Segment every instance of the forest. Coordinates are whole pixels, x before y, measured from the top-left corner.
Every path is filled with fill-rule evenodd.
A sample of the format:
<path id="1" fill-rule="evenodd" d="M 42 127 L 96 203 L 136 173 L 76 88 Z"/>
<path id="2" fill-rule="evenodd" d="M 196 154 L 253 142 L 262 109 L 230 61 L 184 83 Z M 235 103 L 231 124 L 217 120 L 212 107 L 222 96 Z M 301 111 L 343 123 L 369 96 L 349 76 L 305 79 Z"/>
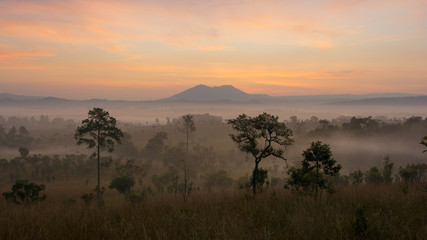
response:
<path id="1" fill-rule="evenodd" d="M 278 119 L 273 114 L 262 113 L 252 117 L 243 114 L 233 120 L 207 114 L 188 114 L 178 118 L 168 118 L 143 124 L 120 121 L 119 116 L 111 116 L 109 130 L 116 128 L 115 134 L 106 134 L 104 143 L 91 140 L 84 127 L 88 122 L 44 116 L 21 117 L 0 115 L 0 189 L 3 194 L 0 204 L 0 239 L 118 239 L 285 239 L 289 238 L 312 239 L 422 239 L 427 233 L 427 175 L 426 152 L 427 118 L 416 116 L 397 118 L 362 116 L 343 116 L 332 119 L 321 119 L 315 116 L 304 120 L 292 115 L 289 119 Z"/>

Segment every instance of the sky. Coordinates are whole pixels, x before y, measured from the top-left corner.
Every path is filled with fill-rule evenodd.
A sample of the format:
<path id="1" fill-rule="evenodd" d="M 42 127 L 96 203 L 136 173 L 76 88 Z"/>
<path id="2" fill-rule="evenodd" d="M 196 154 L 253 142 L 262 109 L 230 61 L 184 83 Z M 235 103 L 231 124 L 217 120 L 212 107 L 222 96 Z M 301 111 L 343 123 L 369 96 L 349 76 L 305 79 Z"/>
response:
<path id="1" fill-rule="evenodd" d="M 427 0 L 421 0 L 281 0 L 246 1 L 234 0 L 158 0 L 154 1 L 136 0 L 31 0 L 0 0 L 0 93 L 40 96 L 52 96 L 73 99 L 89 99 L 94 98 L 132 100 L 144 100 L 164 98 L 199 84 L 211 86 L 232 85 L 248 93 L 264 93 L 276 96 L 280 95 L 351 94 L 395 92 L 421 94 L 427 94 Z"/>

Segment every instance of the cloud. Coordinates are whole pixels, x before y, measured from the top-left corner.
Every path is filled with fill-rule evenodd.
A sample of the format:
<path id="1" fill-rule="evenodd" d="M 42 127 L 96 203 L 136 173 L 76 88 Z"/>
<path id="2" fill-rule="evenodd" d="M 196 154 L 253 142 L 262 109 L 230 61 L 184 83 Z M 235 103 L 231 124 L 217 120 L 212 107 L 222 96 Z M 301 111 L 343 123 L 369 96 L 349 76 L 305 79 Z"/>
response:
<path id="1" fill-rule="evenodd" d="M 230 50 L 234 50 L 235 48 L 230 46 L 224 45 L 215 45 L 211 46 L 199 46 L 198 49 L 204 51 L 213 51 Z"/>
<path id="2" fill-rule="evenodd" d="M 41 47 L 35 47 L 27 49 L 23 49 L 13 46 L 9 44 L 1 44 L 0 42 L 0 60 L 25 60 L 30 58 L 41 57 L 49 57 L 54 56 L 56 55 L 55 51 L 54 51 L 50 48 L 45 49 Z"/>
<path id="3" fill-rule="evenodd" d="M 304 41 L 300 44 L 303 46 L 312 47 L 310 48 L 315 48 L 323 50 L 327 50 L 331 49 L 335 47 L 335 45 L 333 42 L 325 40 L 307 40 L 309 41 Z"/>
<path id="4" fill-rule="evenodd" d="M 104 45 L 102 46 L 98 46 L 98 48 L 109 52 L 118 53 L 124 53 L 125 51 L 124 47 L 119 45 Z"/>

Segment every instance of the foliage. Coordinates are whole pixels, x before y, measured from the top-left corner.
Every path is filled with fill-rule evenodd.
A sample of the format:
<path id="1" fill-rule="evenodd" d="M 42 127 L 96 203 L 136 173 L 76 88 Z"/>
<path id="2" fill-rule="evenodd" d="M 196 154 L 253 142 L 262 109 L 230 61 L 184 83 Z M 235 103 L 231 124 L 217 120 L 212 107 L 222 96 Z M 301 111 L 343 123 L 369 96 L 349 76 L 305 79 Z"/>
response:
<path id="1" fill-rule="evenodd" d="M 175 193 L 175 197 L 176 197 L 178 192 L 179 178 L 178 170 L 174 167 L 170 166 L 167 172 L 161 175 L 156 174 L 152 176 L 152 182 L 155 186 L 158 192 L 159 192 L 163 193 L 165 189 L 170 193 Z"/>
<path id="2" fill-rule="evenodd" d="M 364 179 L 364 175 L 362 171 L 360 170 L 355 170 L 354 172 L 350 173 L 350 177 L 352 180 L 352 184 L 358 184 L 362 183 Z"/>
<path id="3" fill-rule="evenodd" d="M 17 180 L 15 184 L 12 187 L 12 191 L 10 192 L 3 192 L 3 195 L 7 201 L 10 201 L 17 204 L 28 204 L 44 200 L 46 197 L 45 193 L 41 196 L 40 197 L 40 192 L 45 190 L 45 185 L 43 184 L 37 185 L 39 184 L 31 183 L 27 180 Z"/>
<path id="4" fill-rule="evenodd" d="M 103 110 L 102 108 L 94 108 L 88 112 L 88 118 L 82 121 L 82 126 L 80 126 L 76 129 L 74 137 L 77 141 L 77 145 L 83 144 L 87 144 L 89 148 L 96 148 L 97 150 L 91 156 L 97 156 L 98 168 L 98 181 L 97 188 L 100 189 L 100 152 L 102 149 L 106 149 L 111 153 L 114 149 L 115 142 L 121 143 L 120 139 L 123 137 L 123 133 L 120 129 L 116 127 L 116 119 L 110 116 L 108 112 Z M 98 199 L 100 196 L 99 191 L 97 195 Z"/>
<path id="5" fill-rule="evenodd" d="M 251 183 L 255 182 L 256 184 L 256 186 L 257 192 L 261 192 L 263 189 L 265 184 L 268 189 L 270 183 L 268 179 L 268 173 L 267 169 L 259 168 L 258 168 L 256 173 L 251 175 L 250 181 Z M 256 179 L 255 180 L 252 178 L 256 177 Z"/>
<path id="6" fill-rule="evenodd" d="M 384 157 L 383 168 L 383 177 L 384 183 L 391 183 L 393 180 L 392 176 L 393 172 L 394 163 L 390 161 L 390 159 L 389 155 L 388 155 Z"/>
<path id="7" fill-rule="evenodd" d="M 427 147 L 427 136 L 423 136 L 425 137 L 421 140 L 420 144 L 425 145 L 423 146 Z M 427 152 L 427 149 L 423 151 L 423 152 Z"/>
<path id="8" fill-rule="evenodd" d="M 427 180 L 427 164 L 421 163 L 419 164 L 409 164 L 404 168 L 400 167 L 398 171 L 398 173 L 404 184 L 405 183 L 411 183 L 425 181 Z"/>
<path id="9" fill-rule="evenodd" d="M 186 155 L 182 163 L 183 163 L 184 179 L 184 183 L 180 184 L 179 187 L 181 191 L 181 192 L 185 202 L 186 201 L 190 195 L 192 188 L 193 183 L 189 181 L 188 170 L 188 163 L 189 143 L 189 134 L 194 131 L 196 130 L 192 115 L 188 114 L 183 116 L 182 117 L 184 121 L 183 124 L 183 131 L 186 135 Z"/>
<path id="10" fill-rule="evenodd" d="M 155 136 L 149 139 L 145 147 L 144 152 L 144 153 L 147 158 L 154 159 L 158 159 L 161 155 L 165 142 L 166 139 L 167 141 L 167 133 L 162 131 L 163 132 L 157 132 Z"/>
<path id="11" fill-rule="evenodd" d="M 365 182 L 368 184 L 379 184 L 384 182 L 383 176 L 379 169 L 376 167 L 371 167 L 365 174 Z"/>
<path id="12" fill-rule="evenodd" d="M 302 167 L 305 172 L 315 171 L 315 197 L 317 200 L 318 192 L 318 188 L 322 189 L 329 185 L 322 175 L 333 176 L 338 175 L 342 165 L 336 164 L 336 160 L 332 157 L 332 153 L 328 144 L 323 144 L 319 141 L 311 143 L 311 147 L 304 151 L 302 155 L 305 158 L 302 162 Z"/>
<path id="13" fill-rule="evenodd" d="M 278 117 L 265 113 L 264 113 L 254 117 L 249 117 L 244 114 L 240 115 L 236 119 L 232 119 L 227 122 L 232 125 L 232 128 L 237 131 L 237 134 L 230 134 L 231 139 L 238 144 L 239 149 L 243 152 L 250 154 L 254 158 L 255 166 L 252 175 L 252 187 L 253 195 L 256 195 L 257 187 L 256 180 L 259 178 L 255 175 L 258 173 L 258 166 L 262 159 L 272 156 L 285 160 L 284 154 L 287 146 L 291 145 L 293 141 L 290 137 L 292 136 L 292 131 L 283 123 L 278 121 Z"/>
<path id="14" fill-rule="evenodd" d="M 285 189 L 291 189 L 294 193 L 301 194 L 311 193 L 313 190 L 313 186 L 315 186 L 316 172 L 313 170 L 306 171 L 308 170 L 303 168 L 299 168 L 291 167 L 286 173 L 290 176 L 289 177 L 285 186 L 284 185 Z M 323 177 L 318 177 L 322 184 L 324 181 Z"/>
<path id="15" fill-rule="evenodd" d="M 28 156 L 29 152 L 28 148 L 22 147 L 21 146 L 18 150 L 18 151 L 20 154 L 21 158 L 24 158 Z"/>
<path id="16" fill-rule="evenodd" d="M 111 182 L 109 188 L 114 189 L 115 189 L 125 196 L 125 197 L 129 196 L 131 189 L 135 184 L 135 179 L 131 177 L 126 175 L 122 175 L 122 176 L 115 177 Z"/>

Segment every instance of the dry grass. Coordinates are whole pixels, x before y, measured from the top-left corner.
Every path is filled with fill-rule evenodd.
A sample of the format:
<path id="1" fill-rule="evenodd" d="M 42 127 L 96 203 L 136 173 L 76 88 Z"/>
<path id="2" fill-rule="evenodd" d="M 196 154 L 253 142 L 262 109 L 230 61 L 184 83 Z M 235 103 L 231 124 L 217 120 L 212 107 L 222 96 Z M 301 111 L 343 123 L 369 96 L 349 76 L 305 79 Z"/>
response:
<path id="1" fill-rule="evenodd" d="M 185 203 L 171 195 L 149 197 L 144 201 L 137 203 L 127 202 L 111 192 L 105 196 L 105 204 L 99 207 L 96 203 L 86 206 L 76 197 L 76 203 L 48 197 L 46 201 L 30 206 L 18 206 L 0 200 L 0 239 L 207 239 L 357 239 L 354 228 L 357 208 L 363 208 L 367 222 L 367 228 L 362 237 L 368 239 L 424 239 L 427 234 L 427 193 L 418 187 L 411 186 L 408 194 L 404 194 L 396 184 L 388 186 L 345 186 L 332 196 L 324 194 L 321 201 L 316 202 L 310 197 L 299 197 L 279 189 L 261 194 L 255 198 L 242 192 L 196 193 Z"/>

